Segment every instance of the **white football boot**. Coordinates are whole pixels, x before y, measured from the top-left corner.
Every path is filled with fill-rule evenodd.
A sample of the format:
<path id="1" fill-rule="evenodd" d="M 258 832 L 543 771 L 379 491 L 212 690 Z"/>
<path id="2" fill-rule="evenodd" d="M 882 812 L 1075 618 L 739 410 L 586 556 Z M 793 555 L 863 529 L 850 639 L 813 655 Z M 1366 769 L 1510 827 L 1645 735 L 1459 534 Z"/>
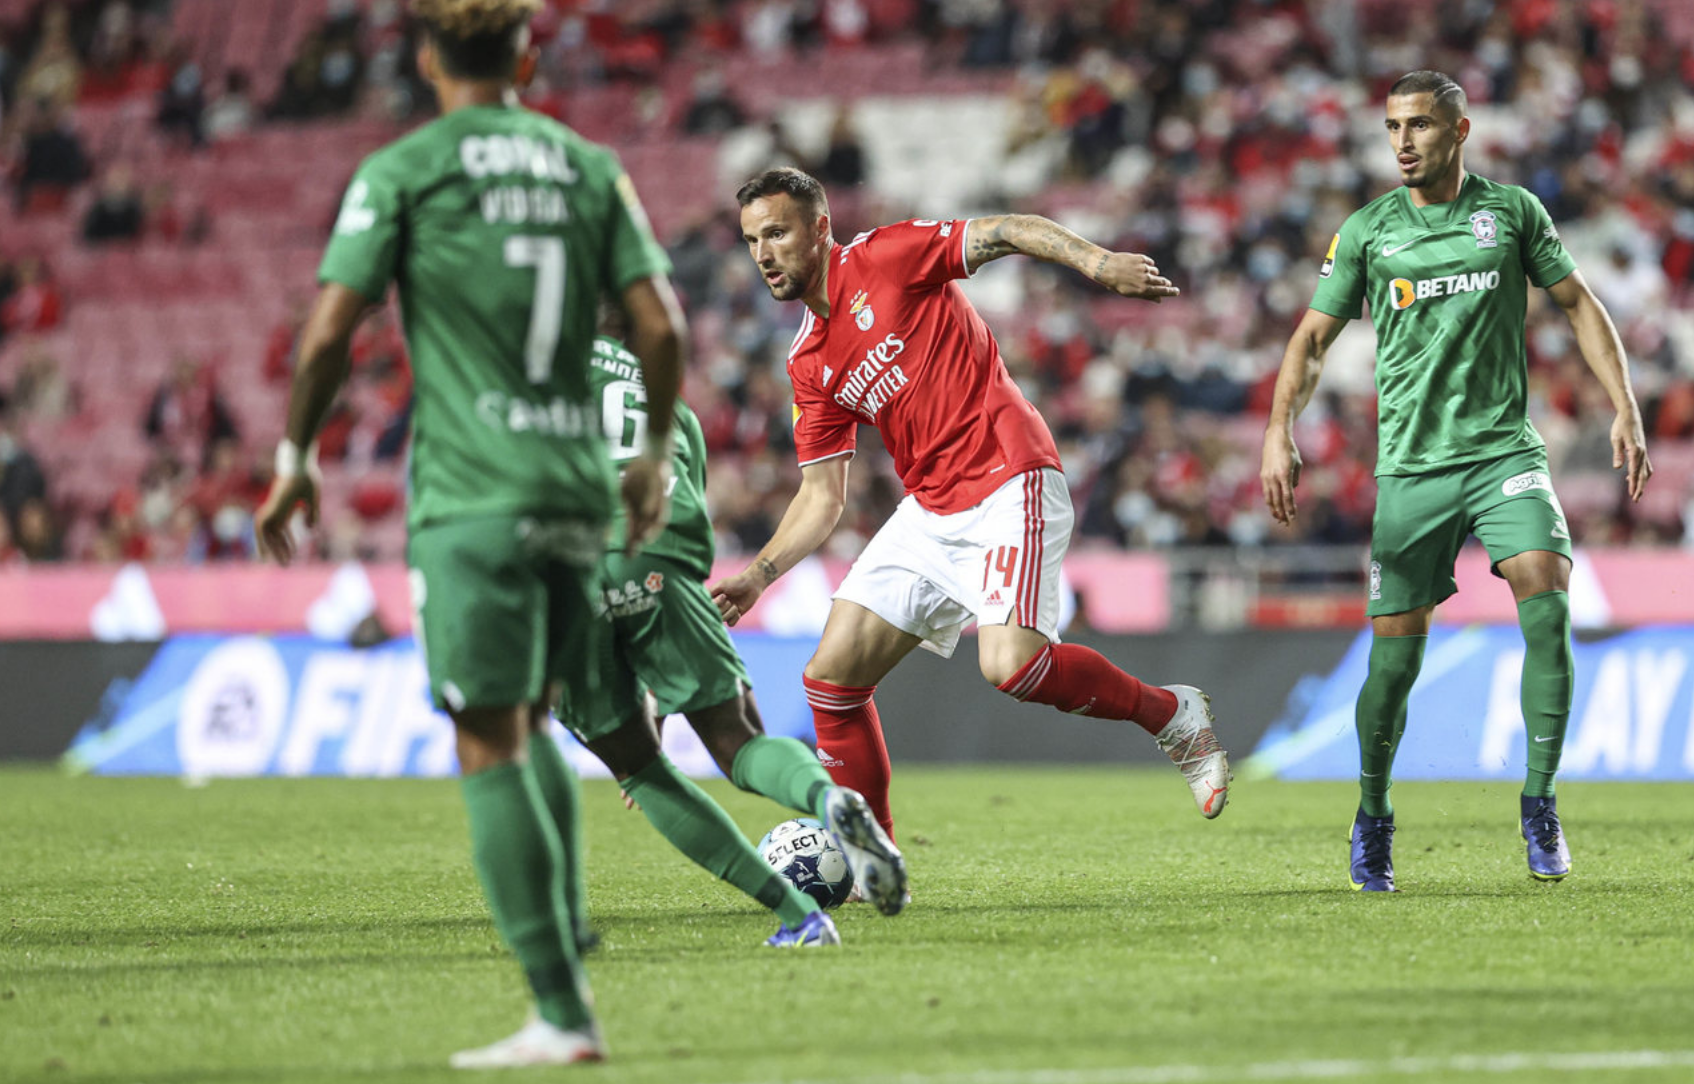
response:
<path id="1" fill-rule="evenodd" d="M 826 826 L 845 856 L 854 879 L 855 888 L 862 888 L 864 896 L 884 915 L 896 915 L 909 900 L 906 869 L 902 854 L 876 820 L 867 802 L 858 792 L 843 786 L 831 787 L 826 798 Z"/>
<path id="2" fill-rule="evenodd" d="M 1188 784 L 1200 812 L 1208 819 L 1218 817 L 1227 802 L 1229 784 L 1233 777 L 1227 757 L 1212 727 L 1214 719 L 1209 696 L 1197 688 L 1185 685 L 1164 686 L 1178 698 L 1177 712 L 1156 737 L 1158 745 L 1178 767 Z"/>
<path id="3" fill-rule="evenodd" d="M 537 1016 L 528 1021 L 518 1032 L 489 1046 L 454 1053 L 450 1058 L 450 1066 L 460 1069 L 483 1069 L 570 1065 L 581 1062 L 599 1062 L 605 1059 L 605 1049 L 594 1024 L 581 1031 L 571 1031 L 560 1028 Z"/>

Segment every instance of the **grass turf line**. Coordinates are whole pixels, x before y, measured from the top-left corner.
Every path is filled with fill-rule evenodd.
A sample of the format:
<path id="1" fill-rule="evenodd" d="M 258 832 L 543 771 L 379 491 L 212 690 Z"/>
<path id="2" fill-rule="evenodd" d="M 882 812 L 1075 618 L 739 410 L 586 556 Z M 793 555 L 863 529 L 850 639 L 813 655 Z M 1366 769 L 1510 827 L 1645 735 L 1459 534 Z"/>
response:
<path id="1" fill-rule="evenodd" d="M 593 915 L 606 941 L 589 968 L 614 1060 L 565 1075 L 582 1080 L 719 1084 L 805 1080 L 1011 1081 L 1046 1071 L 1052 1084 L 1241 1079 L 1303 1063 L 1337 1063 L 1331 1079 L 1544 1080 L 1560 1058 L 1667 1051 L 1670 1062 L 1599 1060 L 1569 1080 L 1686 1081 L 1689 1005 L 1694 1003 L 1694 788 L 1672 785 L 1566 785 L 1560 797 L 1575 856 L 1573 877 L 1553 886 L 1531 881 L 1517 836 L 1515 786 L 1407 783 L 1396 788 L 1398 896 L 1361 897 L 1346 886 L 1346 834 L 1356 797 L 1349 784 L 1240 784 L 1219 821 L 1202 821 L 1173 771 L 902 769 L 895 776 L 898 828 L 913 871 L 914 904 L 894 920 L 861 906 L 838 911 L 842 951 L 780 953 L 762 947 L 775 919 L 674 854 L 605 782 L 585 784 Z M 191 789 L 174 780 L 67 778 L 53 771 L 0 769 L 0 1080 L 116 1082 L 459 1081 L 445 1055 L 514 1031 L 526 1007 L 520 974 L 495 941 L 468 860 L 464 819 L 453 780 L 237 780 Z M 788 814 L 718 782 L 707 785 L 753 839 Z"/>

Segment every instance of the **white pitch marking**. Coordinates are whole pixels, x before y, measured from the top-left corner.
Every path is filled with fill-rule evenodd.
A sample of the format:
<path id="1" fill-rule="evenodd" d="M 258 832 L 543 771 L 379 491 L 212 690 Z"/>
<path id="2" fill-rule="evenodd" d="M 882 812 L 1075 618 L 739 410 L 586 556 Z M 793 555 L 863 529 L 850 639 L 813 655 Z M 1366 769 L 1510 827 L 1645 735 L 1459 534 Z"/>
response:
<path id="1" fill-rule="evenodd" d="M 1454 1073 L 1499 1074 L 1529 1071 L 1546 1072 L 1631 1071 L 1694 1067 L 1694 1050 L 1640 1050 L 1541 1054 L 1515 1053 L 1396 1058 L 1385 1060 L 1344 1059 L 1273 1062 L 1239 1065 L 1180 1064 L 1090 1069 L 1038 1069 L 976 1072 L 811 1078 L 800 1080 L 745 1082 L 740 1084 L 910 1084 L 1209 1084 L 1214 1081 L 1331 1079 L 1340 1077 L 1411 1076 Z"/>

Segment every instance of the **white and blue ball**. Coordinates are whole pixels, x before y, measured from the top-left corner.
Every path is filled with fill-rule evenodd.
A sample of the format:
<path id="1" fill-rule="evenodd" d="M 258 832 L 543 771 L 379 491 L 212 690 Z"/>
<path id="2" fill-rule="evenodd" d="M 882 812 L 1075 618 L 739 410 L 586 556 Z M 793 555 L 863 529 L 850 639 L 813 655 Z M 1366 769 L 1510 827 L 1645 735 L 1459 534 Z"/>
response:
<path id="1" fill-rule="evenodd" d="M 758 844 L 759 853 L 777 873 L 824 908 L 835 908 L 846 900 L 853 887 L 853 877 L 844 854 L 821 823 L 814 818 L 798 818 L 781 823 L 769 831 Z"/>

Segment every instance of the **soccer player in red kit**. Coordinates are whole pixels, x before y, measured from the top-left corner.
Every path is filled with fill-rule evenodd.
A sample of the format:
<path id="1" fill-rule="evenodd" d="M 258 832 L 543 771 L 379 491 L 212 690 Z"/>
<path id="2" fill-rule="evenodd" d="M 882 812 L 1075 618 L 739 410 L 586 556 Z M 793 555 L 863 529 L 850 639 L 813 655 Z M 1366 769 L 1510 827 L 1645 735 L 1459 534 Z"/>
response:
<path id="1" fill-rule="evenodd" d="M 788 357 L 802 482 L 772 538 L 745 570 L 712 586 L 720 611 L 731 625 L 754 605 L 766 587 L 828 538 L 844 507 L 848 467 L 860 422 L 877 426 L 908 495 L 867 546 L 836 593 L 819 646 L 803 672 L 821 758 L 837 782 L 863 793 L 890 836 L 889 761 L 872 695 L 877 684 L 917 645 L 950 657 L 966 623 L 977 621 L 980 670 L 987 680 L 1015 699 L 1047 704 L 1069 713 L 1135 722 L 1152 734 L 1181 770 L 1201 811 L 1208 819 L 1223 811 L 1232 774 L 1213 729 L 1209 698 L 1193 686 L 1148 686 L 1087 647 L 1058 642 L 1059 574 L 1075 519 L 1054 441 L 1045 422 L 1010 378 L 987 326 L 955 283 L 988 261 L 1016 253 L 1068 266 L 1122 296 L 1156 301 L 1179 293 L 1146 255 L 1107 252 L 1043 217 L 1016 215 L 949 221 L 911 221 L 874 229 L 844 245 L 834 242 L 825 193 L 815 178 L 786 167 L 761 174 L 738 190 L 743 237 L 775 299 L 804 302 L 807 310 Z"/>

